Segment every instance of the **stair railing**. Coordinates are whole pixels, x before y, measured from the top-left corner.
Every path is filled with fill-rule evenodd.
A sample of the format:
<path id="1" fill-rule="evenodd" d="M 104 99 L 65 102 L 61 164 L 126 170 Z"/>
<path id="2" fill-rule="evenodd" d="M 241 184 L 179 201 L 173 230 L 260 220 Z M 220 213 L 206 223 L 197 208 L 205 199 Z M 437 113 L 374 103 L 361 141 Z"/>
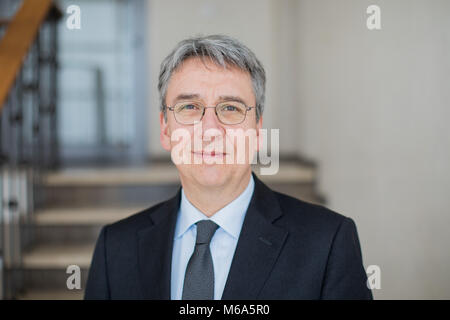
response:
<path id="1" fill-rule="evenodd" d="M 44 171 L 56 167 L 58 163 L 57 112 L 57 22 L 63 15 L 51 0 L 23 0 L 15 14 L 10 18 L 0 17 L 0 197 L 0 299 L 13 299 L 22 291 L 24 282 L 22 254 L 33 242 L 33 209 L 41 204 L 43 195 L 39 184 Z"/>

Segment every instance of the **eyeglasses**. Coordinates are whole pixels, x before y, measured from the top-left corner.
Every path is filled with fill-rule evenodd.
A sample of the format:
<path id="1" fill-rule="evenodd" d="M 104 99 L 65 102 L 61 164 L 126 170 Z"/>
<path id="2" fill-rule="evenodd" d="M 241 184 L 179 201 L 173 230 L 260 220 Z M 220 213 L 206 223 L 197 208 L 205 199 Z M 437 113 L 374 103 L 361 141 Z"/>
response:
<path id="1" fill-rule="evenodd" d="M 176 104 L 172 107 L 167 107 L 169 110 L 174 112 L 175 120 L 179 123 L 185 125 L 191 125 L 201 121 L 205 113 L 206 108 L 215 108 L 216 115 L 222 124 L 231 125 L 240 124 L 245 120 L 247 112 L 255 107 L 248 107 L 243 103 L 236 101 L 228 101 L 222 102 L 213 107 L 207 107 L 196 101 L 184 101 Z"/>

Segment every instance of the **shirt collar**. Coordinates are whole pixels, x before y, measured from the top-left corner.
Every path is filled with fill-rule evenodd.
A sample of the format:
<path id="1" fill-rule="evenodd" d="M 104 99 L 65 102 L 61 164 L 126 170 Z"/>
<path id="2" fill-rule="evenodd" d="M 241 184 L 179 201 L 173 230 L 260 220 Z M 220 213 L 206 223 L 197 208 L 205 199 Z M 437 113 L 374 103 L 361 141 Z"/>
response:
<path id="1" fill-rule="evenodd" d="M 245 190 L 235 199 L 217 212 L 210 218 L 205 215 L 189 202 L 182 188 L 181 200 L 178 221 L 175 232 L 175 239 L 183 236 L 184 234 L 192 225 L 201 220 L 211 220 L 233 237 L 238 239 L 242 226 L 254 189 L 254 180 L 251 174 L 250 180 Z"/>

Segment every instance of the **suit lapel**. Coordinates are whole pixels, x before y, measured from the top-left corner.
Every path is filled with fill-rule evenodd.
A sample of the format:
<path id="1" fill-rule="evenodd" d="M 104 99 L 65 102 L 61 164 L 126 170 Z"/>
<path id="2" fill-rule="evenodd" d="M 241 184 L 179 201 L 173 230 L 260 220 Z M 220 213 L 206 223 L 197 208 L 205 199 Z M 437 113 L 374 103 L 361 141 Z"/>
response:
<path id="1" fill-rule="evenodd" d="M 257 298 L 277 259 L 289 232 L 272 224 L 282 213 L 278 201 L 272 191 L 265 185 L 252 173 L 255 181 L 255 186 L 254 193 L 248 208 L 224 290 L 222 297 L 223 300 L 235 299 L 239 300 L 244 299 L 257 299 Z"/>
<path id="2" fill-rule="evenodd" d="M 138 257 L 139 275 L 141 287 L 144 299 L 159 299 L 170 300 L 171 268 L 174 232 L 179 205 L 181 197 L 181 187 L 175 196 L 164 203 L 150 215 L 151 224 L 138 231 Z"/>

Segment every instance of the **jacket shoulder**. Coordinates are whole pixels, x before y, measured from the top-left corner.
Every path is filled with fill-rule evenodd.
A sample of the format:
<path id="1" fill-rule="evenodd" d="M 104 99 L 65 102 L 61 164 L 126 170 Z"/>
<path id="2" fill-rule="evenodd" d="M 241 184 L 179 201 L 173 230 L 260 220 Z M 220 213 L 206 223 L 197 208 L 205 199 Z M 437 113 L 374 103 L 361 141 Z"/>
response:
<path id="1" fill-rule="evenodd" d="M 157 211 L 163 208 L 169 200 L 167 200 L 142 210 L 127 217 L 112 223 L 103 227 L 108 230 L 108 238 L 114 238 L 116 237 L 122 239 L 126 238 L 129 235 L 133 235 L 141 229 L 152 225 L 152 215 Z"/>
<path id="2" fill-rule="evenodd" d="M 320 231 L 322 232 L 327 230 L 331 232 L 335 231 L 345 220 L 351 220 L 351 218 L 347 217 L 328 208 L 323 205 L 311 203 L 279 192 L 273 191 L 283 213 L 283 218 L 285 226 L 290 226 L 290 228 L 301 229 L 313 231 Z"/>

